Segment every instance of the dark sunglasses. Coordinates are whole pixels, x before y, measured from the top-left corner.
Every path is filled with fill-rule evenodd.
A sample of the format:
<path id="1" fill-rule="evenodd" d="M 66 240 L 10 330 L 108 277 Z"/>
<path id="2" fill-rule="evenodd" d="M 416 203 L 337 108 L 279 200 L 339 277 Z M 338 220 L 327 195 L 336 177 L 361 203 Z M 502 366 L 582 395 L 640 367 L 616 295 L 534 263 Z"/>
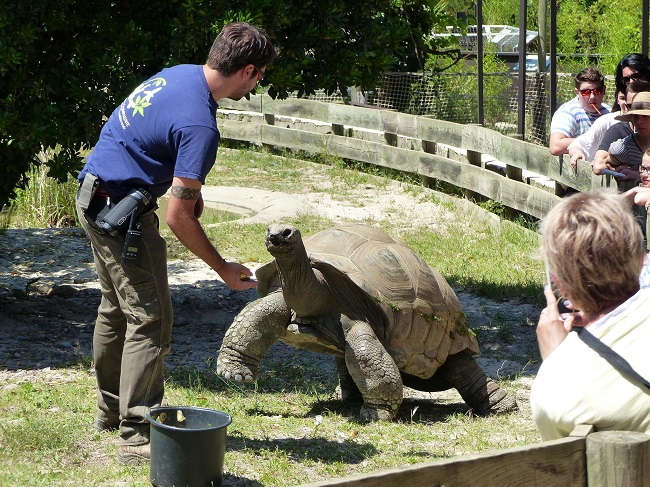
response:
<path id="1" fill-rule="evenodd" d="M 262 72 L 257 66 L 253 65 L 258 74 L 258 81 L 260 81 L 264 78 L 265 74 L 265 72 Z"/>
<path id="2" fill-rule="evenodd" d="M 642 78 L 642 77 L 643 76 L 638 73 L 633 73 L 629 76 L 623 76 L 620 80 L 624 83 L 623 84 L 627 85 L 633 81 L 634 80 Z"/>
<path id="3" fill-rule="evenodd" d="M 602 93 L 602 88 L 595 88 L 593 89 L 586 89 L 578 90 L 583 97 L 587 97 L 591 95 L 592 93 L 596 96 L 601 95 Z"/>

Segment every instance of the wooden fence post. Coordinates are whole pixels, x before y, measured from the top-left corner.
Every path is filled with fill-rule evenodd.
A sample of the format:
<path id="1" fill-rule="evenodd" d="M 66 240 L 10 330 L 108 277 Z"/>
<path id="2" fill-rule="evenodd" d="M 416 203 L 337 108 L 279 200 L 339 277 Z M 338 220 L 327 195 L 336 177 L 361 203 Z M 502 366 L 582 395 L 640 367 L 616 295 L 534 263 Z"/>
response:
<path id="1" fill-rule="evenodd" d="M 427 153 L 436 154 L 437 150 L 437 144 L 434 142 L 426 140 L 422 140 L 421 145 L 422 143 L 422 150 Z M 422 185 L 429 188 L 434 188 L 436 184 L 436 179 L 424 175 L 420 175 L 419 178 Z"/>
<path id="2" fill-rule="evenodd" d="M 642 433 L 623 431 L 603 431 L 590 434 L 586 440 L 587 466 L 588 487 L 650 487 L 650 435 Z"/>
<path id="3" fill-rule="evenodd" d="M 468 163 L 474 166 L 483 167 L 482 160 L 482 153 L 471 150 L 467 150 L 467 159 Z M 475 202 L 480 202 L 484 201 L 488 199 L 479 193 L 475 192 L 470 189 L 466 189 L 464 192 L 466 198 Z"/>
<path id="4" fill-rule="evenodd" d="M 266 124 L 269 125 L 275 125 L 275 114 L 265 113 L 263 115 Z M 263 143 L 262 146 L 270 150 L 273 150 L 275 146 L 274 146 L 270 144 Z"/>

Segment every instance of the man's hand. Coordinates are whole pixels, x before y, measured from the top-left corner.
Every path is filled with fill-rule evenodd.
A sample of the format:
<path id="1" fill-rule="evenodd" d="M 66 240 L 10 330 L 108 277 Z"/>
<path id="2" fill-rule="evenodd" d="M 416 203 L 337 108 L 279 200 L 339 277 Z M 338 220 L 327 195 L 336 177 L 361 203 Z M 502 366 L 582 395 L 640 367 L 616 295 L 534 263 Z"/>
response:
<path id="1" fill-rule="evenodd" d="M 257 286 L 258 281 L 253 278 L 253 273 L 246 267 L 236 262 L 230 262 L 226 261 L 223 267 L 219 269 L 218 274 L 231 289 L 238 290 L 246 290 Z"/>
<path id="2" fill-rule="evenodd" d="M 219 274 L 224 281 L 230 288 L 238 290 L 248 289 L 257 286 L 257 281 L 253 279 L 242 280 L 253 275 L 252 272 L 244 266 L 238 263 L 225 261 L 207 237 L 198 219 L 203 210 L 204 205 L 201 193 L 202 182 L 187 178 L 174 177 L 169 200 L 166 222 L 182 244 Z M 244 278 L 239 276 L 243 274 Z"/>
<path id="3" fill-rule="evenodd" d="M 572 154 L 570 159 L 570 163 L 575 173 L 577 171 L 578 163 L 578 161 L 583 160 L 581 161 L 586 162 L 586 157 L 585 155 L 582 151 L 578 150 Z"/>

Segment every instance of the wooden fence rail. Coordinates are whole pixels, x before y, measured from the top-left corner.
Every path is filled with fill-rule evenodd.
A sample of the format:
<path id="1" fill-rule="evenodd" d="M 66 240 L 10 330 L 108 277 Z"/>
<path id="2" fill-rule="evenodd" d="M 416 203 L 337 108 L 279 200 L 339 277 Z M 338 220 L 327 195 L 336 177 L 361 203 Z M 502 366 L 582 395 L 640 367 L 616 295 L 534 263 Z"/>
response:
<path id="1" fill-rule="evenodd" d="M 522 171 L 528 171 L 581 191 L 587 191 L 609 184 L 609 177 L 595 176 L 587 165 L 579 166 L 577 173 L 572 170 L 567 157 L 552 156 L 546 148 L 505 136 L 495 131 L 474 125 L 465 125 L 392 111 L 340 104 L 332 104 L 300 99 L 275 100 L 265 95 L 256 95 L 247 100 L 221 100 L 219 125 L 222 137 L 270 146 L 277 146 L 314 153 L 327 153 L 344 158 L 416 174 L 425 179 L 442 180 L 541 219 L 560 199 L 552 189 L 536 187 L 521 180 Z M 484 166 L 483 155 L 506 164 L 504 176 Z M 458 149 L 458 151 L 441 151 L 441 147 Z"/>
<path id="2" fill-rule="evenodd" d="M 571 487 L 650 487 L 650 436 L 642 433 L 614 431 L 595 432 L 591 425 L 578 425 L 568 438 L 479 454 L 469 455 L 367 474 L 357 475 L 308 484 L 302 487 L 393 487 L 397 485 L 412 487 Z"/>

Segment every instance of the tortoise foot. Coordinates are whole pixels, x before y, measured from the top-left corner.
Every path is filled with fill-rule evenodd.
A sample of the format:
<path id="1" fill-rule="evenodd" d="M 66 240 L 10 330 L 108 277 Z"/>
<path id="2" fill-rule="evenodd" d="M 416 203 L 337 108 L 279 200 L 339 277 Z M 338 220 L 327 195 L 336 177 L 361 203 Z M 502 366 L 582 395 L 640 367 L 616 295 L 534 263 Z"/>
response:
<path id="1" fill-rule="evenodd" d="M 485 416 L 512 412 L 518 410 L 518 405 L 514 396 L 508 393 L 491 380 L 488 381 L 487 388 L 488 396 L 487 401 L 473 407 L 474 413 L 481 416 Z"/>
<path id="2" fill-rule="evenodd" d="M 385 421 L 389 421 L 393 419 L 396 415 L 397 411 L 395 410 L 382 409 L 370 408 L 364 405 L 360 410 L 360 416 L 361 420 L 366 421 L 376 421 L 380 420 Z"/>
<path id="3" fill-rule="evenodd" d="M 251 382 L 257 379 L 257 367 L 250 366 L 239 360 L 232 358 L 224 358 L 220 356 L 217 363 L 217 367 L 216 371 L 217 375 L 227 380 L 239 382 Z"/>

